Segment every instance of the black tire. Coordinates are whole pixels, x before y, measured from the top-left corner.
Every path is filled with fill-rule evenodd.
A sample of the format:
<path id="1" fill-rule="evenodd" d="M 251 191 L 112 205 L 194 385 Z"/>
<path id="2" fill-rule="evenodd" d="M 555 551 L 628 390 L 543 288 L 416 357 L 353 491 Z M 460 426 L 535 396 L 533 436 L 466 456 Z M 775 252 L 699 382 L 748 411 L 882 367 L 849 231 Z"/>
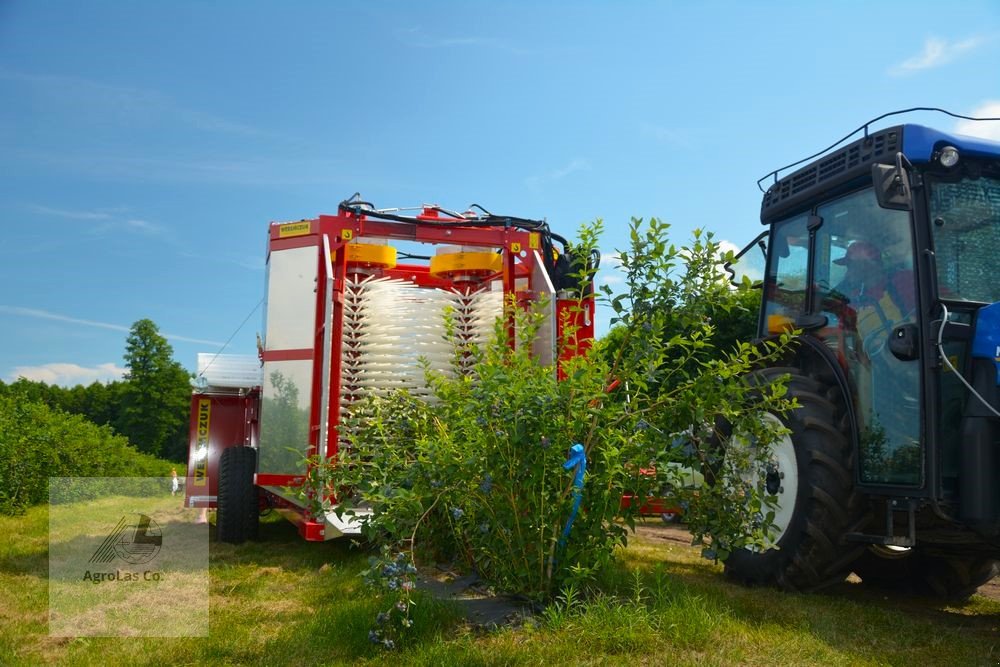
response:
<path id="1" fill-rule="evenodd" d="M 981 586 L 1000 574 L 1000 566 L 995 559 L 979 555 L 927 554 L 919 546 L 906 552 L 893 553 L 878 547 L 869 547 L 861 558 L 854 564 L 854 571 L 866 585 L 880 588 L 905 590 L 955 603 L 967 601 Z"/>
<path id="2" fill-rule="evenodd" d="M 833 379 L 806 375 L 799 368 L 767 368 L 755 374 L 766 383 L 782 375 L 789 375 L 788 396 L 798 400 L 800 406 L 781 419 L 790 432 L 798 479 L 793 511 L 786 529 L 777 542 L 777 548 L 764 551 L 735 550 L 725 562 L 725 571 L 730 578 L 749 585 L 776 585 L 786 590 L 811 591 L 842 582 L 865 547 L 846 542 L 843 537 L 863 525 L 866 514 L 863 499 L 855 487 L 853 471 L 854 463 L 842 393 Z"/>
<path id="3" fill-rule="evenodd" d="M 914 574 L 916 591 L 952 602 L 963 602 L 969 599 L 979 587 L 993 579 L 1000 571 L 997 560 L 982 556 L 954 556 L 919 554 Z"/>
<path id="4" fill-rule="evenodd" d="M 253 482 L 253 477 L 256 471 L 256 450 L 245 446 L 233 446 L 225 449 L 220 457 L 219 470 L 219 483 L 217 497 L 216 530 L 217 540 L 232 544 L 240 544 L 250 539 L 257 539 L 259 527 L 259 510 L 257 490 Z"/>

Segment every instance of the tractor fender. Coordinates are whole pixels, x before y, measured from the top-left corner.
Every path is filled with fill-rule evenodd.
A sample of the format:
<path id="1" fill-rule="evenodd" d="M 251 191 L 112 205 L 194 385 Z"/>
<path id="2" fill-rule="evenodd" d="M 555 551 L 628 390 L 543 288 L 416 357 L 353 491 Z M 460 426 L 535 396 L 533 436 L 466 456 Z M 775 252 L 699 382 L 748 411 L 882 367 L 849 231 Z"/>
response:
<path id="1" fill-rule="evenodd" d="M 854 403 L 851 399 L 850 386 L 845 372 L 832 349 L 821 340 L 808 334 L 795 337 L 797 343 L 787 361 L 788 365 L 804 369 L 811 369 L 831 380 L 840 390 L 846 410 L 851 448 L 855 461 L 860 461 L 858 422 Z M 776 340 L 780 337 L 776 335 L 761 338 L 756 341 Z M 856 483 L 860 472 L 855 471 Z"/>

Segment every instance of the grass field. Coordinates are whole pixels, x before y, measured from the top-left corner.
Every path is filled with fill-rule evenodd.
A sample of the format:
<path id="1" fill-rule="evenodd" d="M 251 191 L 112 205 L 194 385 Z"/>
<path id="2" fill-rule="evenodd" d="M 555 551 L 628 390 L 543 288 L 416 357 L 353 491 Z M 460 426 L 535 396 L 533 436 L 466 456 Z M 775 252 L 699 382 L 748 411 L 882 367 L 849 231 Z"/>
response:
<path id="1" fill-rule="evenodd" d="M 238 664 L 295 665 L 336 664 L 498 665 L 563 664 L 778 665 L 995 665 L 1000 658 L 1000 602 L 977 596 L 964 607 L 951 607 L 920 598 L 893 596 L 848 582 L 824 594 L 796 595 L 737 587 L 723 580 L 720 568 L 699 558 L 696 551 L 662 535 L 656 525 L 643 529 L 589 598 L 553 607 L 532 624 L 485 634 L 469 628 L 452 605 L 421 597 L 416 608 L 414 631 L 401 650 L 387 653 L 369 643 L 366 635 L 382 605 L 358 577 L 370 554 L 343 541 L 315 544 L 302 542 L 291 525 L 276 517 L 264 521 L 261 541 L 236 547 L 214 543 L 211 548 L 209 637 L 188 638 L 49 638 L 47 624 L 48 520 L 46 507 L 35 507 L 22 517 L 0 517 L 0 665 L 52 663 L 90 665 L 129 664 L 215 665 Z"/>

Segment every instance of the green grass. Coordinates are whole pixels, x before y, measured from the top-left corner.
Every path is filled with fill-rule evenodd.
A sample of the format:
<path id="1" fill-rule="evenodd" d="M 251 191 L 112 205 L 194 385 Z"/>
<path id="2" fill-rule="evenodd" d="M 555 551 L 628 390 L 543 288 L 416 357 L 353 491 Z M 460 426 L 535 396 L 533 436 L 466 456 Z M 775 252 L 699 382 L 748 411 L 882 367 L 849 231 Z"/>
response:
<path id="1" fill-rule="evenodd" d="M 315 664 L 518 665 L 555 664 L 788 665 L 960 665 L 995 664 L 1000 658 L 1000 602 L 979 597 L 963 607 L 950 607 L 920 598 L 891 596 L 848 582 L 824 594 L 797 595 L 733 586 L 722 577 L 721 568 L 699 558 L 695 550 L 673 542 L 636 540 L 620 555 L 619 564 L 600 579 L 586 597 L 570 593 L 538 618 L 538 624 L 485 634 L 467 628 L 450 605 L 421 597 L 414 611 L 415 628 L 401 650 L 388 654 L 368 643 L 367 633 L 381 604 L 358 577 L 370 554 L 344 540 L 318 544 L 303 543 L 292 526 L 276 516 L 262 524 L 262 541 L 237 547 L 213 543 L 211 553 L 209 637 L 176 639 L 54 638 L 47 635 L 47 508 L 38 506 L 20 517 L 0 517 L 0 664 L 253 664 L 310 665 Z"/>

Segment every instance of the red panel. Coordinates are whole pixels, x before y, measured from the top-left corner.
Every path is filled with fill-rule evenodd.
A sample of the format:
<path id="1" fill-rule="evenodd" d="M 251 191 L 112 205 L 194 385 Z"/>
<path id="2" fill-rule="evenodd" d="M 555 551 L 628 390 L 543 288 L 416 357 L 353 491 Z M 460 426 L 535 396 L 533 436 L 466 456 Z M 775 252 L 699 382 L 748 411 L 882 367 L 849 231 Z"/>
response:
<path id="1" fill-rule="evenodd" d="M 299 349 L 271 350 L 263 350 L 258 354 L 262 361 L 282 361 L 309 360 L 313 360 L 313 350 L 310 348 L 303 348 Z"/>
<path id="2" fill-rule="evenodd" d="M 228 447 L 250 445 L 256 438 L 256 418 L 259 393 L 254 391 L 242 396 L 235 394 L 209 394 L 197 393 L 192 396 L 189 438 L 189 455 L 185 489 L 185 504 L 189 507 L 215 507 L 218 477 L 218 464 L 223 450 Z"/>
<path id="3" fill-rule="evenodd" d="M 679 515 L 683 514 L 683 510 L 676 506 L 669 504 L 665 499 L 659 498 L 646 498 L 644 504 L 638 509 L 638 513 L 643 516 L 667 514 L 672 514 Z M 622 509 L 629 508 L 638 502 L 638 498 L 630 494 L 624 494 L 621 500 L 620 506 Z"/>
<path id="4" fill-rule="evenodd" d="M 559 360 L 564 361 L 585 353 L 592 346 L 594 335 L 594 301 L 593 296 L 582 300 L 572 299 L 560 299 L 556 301 L 557 338 L 559 349 Z M 561 364 L 559 371 L 560 380 L 564 378 Z M 569 335 L 571 330 L 575 330 L 573 336 Z"/>
<path id="5" fill-rule="evenodd" d="M 276 474 L 272 473 L 258 473 L 255 477 L 255 484 L 259 486 L 296 486 L 302 483 L 304 479 L 303 475 Z"/>

